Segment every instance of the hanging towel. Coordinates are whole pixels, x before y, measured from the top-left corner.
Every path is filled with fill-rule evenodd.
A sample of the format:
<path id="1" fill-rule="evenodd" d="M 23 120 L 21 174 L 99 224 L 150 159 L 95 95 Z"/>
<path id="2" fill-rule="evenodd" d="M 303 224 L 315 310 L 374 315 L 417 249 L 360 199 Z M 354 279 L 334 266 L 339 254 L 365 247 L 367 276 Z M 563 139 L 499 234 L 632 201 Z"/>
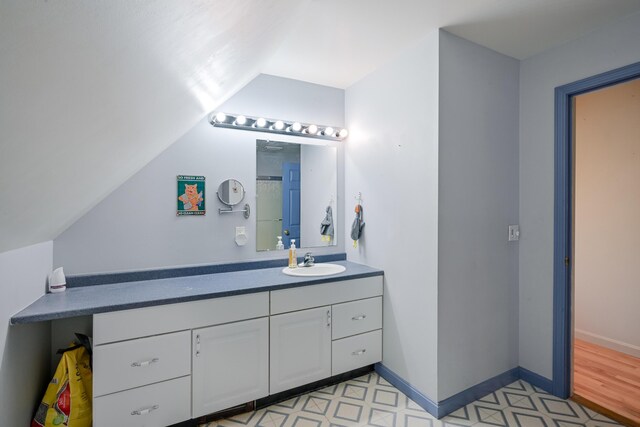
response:
<path id="1" fill-rule="evenodd" d="M 351 236 L 353 243 L 354 248 L 356 248 L 358 241 L 362 235 L 365 224 L 363 221 L 363 209 L 361 205 L 357 203 L 355 210 L 356 215 L 351 229 Z"/>
<path id="2" fill-rule="evenodd" d="M 327 206 L 326 211 L 326 217 L 322 220 L 320 228 L 321 237 L 322 241 L 329 242 L 333 241 L 334 233 L 334 226 L 333 221 L 332 210 L 331 206 Z"/>

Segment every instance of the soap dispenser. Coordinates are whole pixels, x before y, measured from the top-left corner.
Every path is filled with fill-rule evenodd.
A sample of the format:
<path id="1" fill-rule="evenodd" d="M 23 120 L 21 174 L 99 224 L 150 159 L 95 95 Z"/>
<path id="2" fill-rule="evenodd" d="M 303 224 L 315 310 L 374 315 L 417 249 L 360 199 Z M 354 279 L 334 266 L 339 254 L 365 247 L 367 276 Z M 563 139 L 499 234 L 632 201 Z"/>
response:
<path id="1" fill-rule="evenodd" d="M 282 241 L 282 236 L 277 236 L 278 241 L 276 246 L 276 250 L 284 250 L 284 245 Z"/>
<path id="2" fill-rule="evenodd" d="M 289 268 L 296 268 L 297 266 L 297 259 L 296 252 L 295 239 L 291 239 L 291 246 L 289 250 Z"/>

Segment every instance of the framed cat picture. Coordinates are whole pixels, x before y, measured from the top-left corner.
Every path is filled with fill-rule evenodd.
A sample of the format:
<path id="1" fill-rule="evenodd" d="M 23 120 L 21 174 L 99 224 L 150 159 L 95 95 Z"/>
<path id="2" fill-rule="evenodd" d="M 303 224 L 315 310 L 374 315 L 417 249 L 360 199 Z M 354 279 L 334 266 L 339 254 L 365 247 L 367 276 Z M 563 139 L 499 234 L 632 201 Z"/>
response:
<path id="1" fill-rule="evenodd" d="M 190 215 L 205 215 L 206 211 L 205 206 L 205 177 L 203 176 L 177 175 L 177 216 Z"/>

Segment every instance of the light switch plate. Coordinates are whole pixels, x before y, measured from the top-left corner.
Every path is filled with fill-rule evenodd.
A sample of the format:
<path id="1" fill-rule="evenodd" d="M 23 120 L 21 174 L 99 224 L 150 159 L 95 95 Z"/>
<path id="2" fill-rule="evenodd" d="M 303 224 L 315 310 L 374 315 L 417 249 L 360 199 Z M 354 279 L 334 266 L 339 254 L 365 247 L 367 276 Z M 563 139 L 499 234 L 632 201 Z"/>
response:
<path id="1" fill-rule="evenodd" d="M 519 225 L 509 225 L 508 230 L 508 241 L 518 241 L 519 239 L 520 234 Z"/>

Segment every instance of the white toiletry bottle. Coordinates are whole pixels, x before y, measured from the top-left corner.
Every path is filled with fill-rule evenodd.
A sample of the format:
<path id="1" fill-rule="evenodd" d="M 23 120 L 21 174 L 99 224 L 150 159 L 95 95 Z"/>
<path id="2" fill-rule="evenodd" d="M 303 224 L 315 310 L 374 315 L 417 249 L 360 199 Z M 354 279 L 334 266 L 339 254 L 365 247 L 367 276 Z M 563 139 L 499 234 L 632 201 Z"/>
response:
<path id="1" fill-rule="evenodd" d="M 291 239 L 291 246 L 289 250 L 289 268 L 296 268 L 297 266 L 297 259 L 296 252 L 295 239 Z"/>
<path id="2" fill-rule="evenodd" d="M 282 241 L 282 236 L 277 236 L 278 241 L 276 246 L 276 250 L 284 250 L 284 245 Z"/>
<path id="3" fill-rule="evenodd" d="M 66 287 L 66 279 L 62 267 L 60 267 L 51 272 L 48 282 L 49 288 L 49 292 L 56 293 L 65 291 Z"/>

